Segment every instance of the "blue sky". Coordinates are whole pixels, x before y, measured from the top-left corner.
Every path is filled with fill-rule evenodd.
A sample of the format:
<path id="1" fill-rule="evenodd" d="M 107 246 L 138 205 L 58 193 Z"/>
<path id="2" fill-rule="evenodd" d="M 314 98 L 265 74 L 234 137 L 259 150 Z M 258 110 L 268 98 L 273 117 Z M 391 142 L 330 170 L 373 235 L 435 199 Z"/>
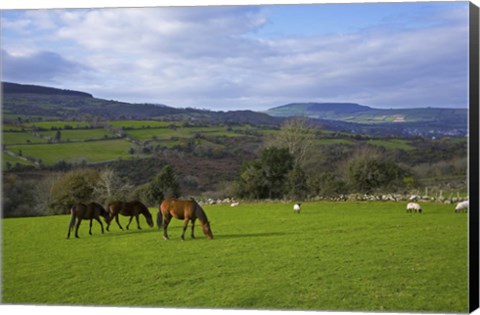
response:
<path id="1" fill-rule="evenodd" d="M 216 110 L 241 109 L 263 110 L 293 102 L 354 102 L 379 108 L 432 107 L 467 107 L 468 61 L 468 2 L 417 2 L 413 3 L 388 3 L 240 6 L 78 9 L 48 10 L 2 10 L 1 27 L 2 80 L 85 91 L 97 97 L 139 103 L 143 102 L 167 104 L 171 106 L 205 108 Z"/>

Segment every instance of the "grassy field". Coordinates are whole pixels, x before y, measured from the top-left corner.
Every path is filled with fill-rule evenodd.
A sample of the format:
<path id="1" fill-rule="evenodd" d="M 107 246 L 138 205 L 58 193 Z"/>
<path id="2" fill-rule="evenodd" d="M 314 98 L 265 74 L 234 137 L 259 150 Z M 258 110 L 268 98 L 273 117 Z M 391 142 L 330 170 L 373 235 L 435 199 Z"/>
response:
<path id="1" fill-rule="evenodd" d="M 82 141 L 87 140 L 104 139 L 110 137 L 115 137 L 115 135 L 109 132 L 104 129 L 92 129 L 70 130 L 61 130 L 61 141 Z M 43 131 L 38 133 L 43 137 L 54 139 L 57 131 Z"/>
<path id="2" fill-rule="evenodd" d="M 20 144 L 24 144 L 47 143 L 47 140 L 40 137 L 37 137 L 29 133 L 17 132 L 3 132 L 2 135 L 2 143 L 6 145 Z"/>
<path id="3" fill-rule="evenodd" d="M 367 143 L 372 145 L 379 146 L 383 147 L 387 149 L 399 149 L 407 151 L 412 150 L 415 148 L 411 145 L 410 145 L 408 140 L 402 139 L 391 139 L 387 140 L 371 140 L 367 141 Z"/>
<path id="4" fill-rule="evenodd" d="M 71 143 L 27 145 L 16 145 L 8 146 L 8 149 L 15 153 L 22 151 L 23 156 L 35 157 L 37 159 L 41 159 L 46 164 L 53 164 L 60 160 L 64 160 L 68 162 L 78 162 L 83 159 L 89 163 L 113 160 L 119 158 L 129 158 L 128 149 L 133 145 L 124 139 L 118 140 L 111 140 Z"/>
<path id="5" fill-rule="evenodd" d="M 232 208 L 227 205 L 205 206 L 215 238 L 212 242 L 203 238 L 200 227 L 196 229 L 197 240 L 179 241 L 182 221 L 172 221 L 169 229 L 170 241 L 164 241 L 156 228 L 150 229 L 141 217 L 142 230 L 120 231 L 115 222 L 108 233 L 101 235 L 99 225 L 94 221 L 93 236 L 88 236 L 88 222 L 82 222 L 79 239 L 65 240 L 69 216 L 9 219 L 3 219 L 3 303 L 135 306 L 192 307 L 261 309 L 467 312 L 467 215 L 454 213 L 451 205 L 424 203 L 424 214 L 405 214 L 404 203 L 383 203 L 317 202 L 303 204 L 300 216 L 292 213 L 291 204 L 275 203 L 245 204 Z M 126 226 L 127 218 L 122 217 L 121 222 Z"/>

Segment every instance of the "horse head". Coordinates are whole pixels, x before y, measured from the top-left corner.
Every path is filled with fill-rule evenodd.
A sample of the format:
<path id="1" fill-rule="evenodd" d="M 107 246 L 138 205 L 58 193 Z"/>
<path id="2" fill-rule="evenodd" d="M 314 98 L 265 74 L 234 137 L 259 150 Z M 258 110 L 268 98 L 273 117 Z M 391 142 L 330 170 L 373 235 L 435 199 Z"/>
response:
<path id="1" fill-rule="evenodd" d="M 150 216 L 146 216 L 146 220 L 148 225 L 151 227 L 155 226 L 154 225 L 153 220 L 151 214 Z"/>
<path id="2" fill-rule="evenodd" d="M 104 209 L 104 208 L 100 206 L 100 215 L 103 217 L 106 224 L 109 224 L 112 219 L 112 218 L 109 212 Z"/>
<path id="3" fill-rule="evenodd" d="M 210 225 L 208 221 L 207 221 L 205 222 L 204 222 L 202 226 L 203 232 L 207 237 L 209 240 L 213 239 L 213 235 L 211 230 Z"/>
<path id="4" fill-rule="evenodd" d="M 150 227 L 154 227 L 154 224 L 152 216 L 150 212 L 146 206 L 142 205 L 140 212 L 144 214 L 147 223 Z"/>

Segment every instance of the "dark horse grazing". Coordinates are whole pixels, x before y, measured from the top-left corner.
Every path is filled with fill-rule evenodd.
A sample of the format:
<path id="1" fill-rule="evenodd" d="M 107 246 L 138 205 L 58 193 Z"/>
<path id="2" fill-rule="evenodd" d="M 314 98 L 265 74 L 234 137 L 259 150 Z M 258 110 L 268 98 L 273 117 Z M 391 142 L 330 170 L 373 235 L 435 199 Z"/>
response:
<path id="1" fill-rule="evenodd" d="M 184 224 L 181 239 L 184 240 L 184 235 L 188 225 L 188 221 L 192 221 L 191 237 L 194 238 L 194 225 L 197 218 L 200 220 L 204 234 L 206 235 L 208 239 L 213 239 L 213 235 L 211 231 L 209 222 L 205 213 L 198 203 L 192 198 L 189 200 L 185 200 L 167 199 L 162 201 L 159 207 L 159 211 L 157 217 L 157 224 L 159 228 L 162 226 L 162 216 L 163 218 L 164 239 L 168 241 L 167 229 L 171 219 L 173 217 L 180 220 L 184 220 Z"/>
<path id="2" fill-rule="evenodd" d="M 67 239 L 69 238 L 76 221 L 77 221 L 75 231 L 75 237 L 79 238 L 78 234 L 78 230 L 82 220 L 85 219 L 90 219 L 90 225 L 89 234 L 92 235 L 92 223 L 93 219 L 99 222 L 103 235 L 104 231 L 103 225 L 99 218 L 101 216 L 103 216 L 107 226 L 110 222 L 110 217 L 107 211 L 99 203 L 92 202 L 88 204 L 79 203 L 73 206 L 70 211 L 71 213 L 71 219 L 68 232 Z"/>
<path id="3" fill-rule="evenodd" d="M 124 229 L 120 224 L 118 216 L 120 214 L 126 216 L 130 216 L 130 219 L 126 227 L 128 231 L 129 226 L 135 216 L 136 220 L 138 229 L 141 229 L 139 222 L 139 215 L 142 214 L 145 216 L 147 223 L 150 227 L 154 226 L 153 220 L 151 214 L 148 209 L 144 204 L 139 201 L 123 202 L 119 201 L 115 201 L 108 204 L 108 212 L 110 213 L 111 219 L 107 226 L 107 231 L 109 231 L 110 222 L 114 219 L 122 231 Z"/>

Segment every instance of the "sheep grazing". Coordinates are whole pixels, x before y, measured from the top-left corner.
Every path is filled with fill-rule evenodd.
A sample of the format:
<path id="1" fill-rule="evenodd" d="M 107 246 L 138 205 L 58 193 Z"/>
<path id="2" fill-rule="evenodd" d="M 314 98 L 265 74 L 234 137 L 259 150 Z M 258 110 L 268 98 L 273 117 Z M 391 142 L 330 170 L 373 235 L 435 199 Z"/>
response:
<path id="1" fill-rule="evenodd" d="M 233 204 L 232 202 L 230 206 L 232 207 L 236 207 L 239 206 L 239 202 L 233 202 Z"/>
<path id="2" fill-rule="evenodd" d="M 406 209 L 407 213 L 415 212 L 422 213 L 422 209 L 420 205 L 418 203 L 414 203 L 412 202 L 407 204 L 407 208 Z"/>
<path id="3" fill-rule="evenodd" d="M 301 204 L 299 203 L 295 204 L 294 203 L 293 209 L 294 213 L 300 213 L 301 208 Z"/>
<path id="4" fill-rule="evenodd" d="M 468 200 L 466 201 L 461 202 L 456 205 L 455 210 L 456 213 L 461 212 L 468 212 L 469 205 L 469 201 Z"/>

